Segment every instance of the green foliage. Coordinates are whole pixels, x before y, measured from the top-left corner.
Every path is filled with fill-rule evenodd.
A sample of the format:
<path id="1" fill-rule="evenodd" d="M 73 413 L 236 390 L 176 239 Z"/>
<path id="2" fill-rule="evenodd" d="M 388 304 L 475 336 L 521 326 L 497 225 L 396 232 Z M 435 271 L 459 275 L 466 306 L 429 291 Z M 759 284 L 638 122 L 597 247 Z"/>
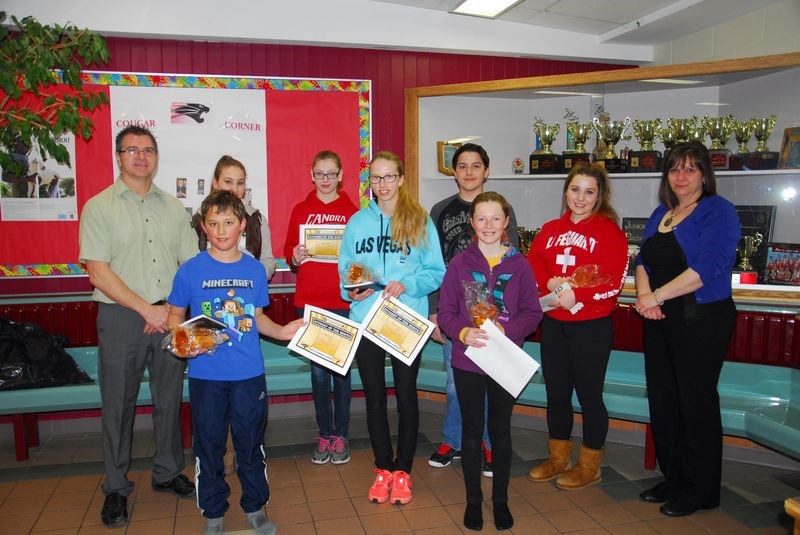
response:
<path id="1" fill-rule="evenodd" d="M 67 148 L 56 140 L 67 131 L 86 140 L 91 137 L 95 124 L 81 112 L 90 112 L 109 103 L 105 93 L 88 92 L 83 89 L 80 75 L 83 65 L 106 64 L 110 57 L 105 39 L 96 33 L 70 25 L 43 25 L 30 16 L 20 20 L 13 16 L 9 26 L 5 12 L 0 11 L 0 166 L 5 172 L 18 176 L 28 173 L 20 161 L 12 159 L 13 148 L 21 143 L 28 147 L 38 144 L 42 152 L 62 164 L 70 165 Z M 60 82 L 73 88 L 70 95 L 49 88 Z"/>

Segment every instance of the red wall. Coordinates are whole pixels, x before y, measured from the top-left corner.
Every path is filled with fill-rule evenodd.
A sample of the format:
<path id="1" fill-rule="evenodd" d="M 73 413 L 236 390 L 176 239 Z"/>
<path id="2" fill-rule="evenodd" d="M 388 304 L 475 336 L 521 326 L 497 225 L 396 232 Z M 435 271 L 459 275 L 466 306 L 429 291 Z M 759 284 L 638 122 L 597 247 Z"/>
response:
<path id="1" fill-rule="evenodd" d="M 108 38 L 112 61 L 98 70 L 145 73 L 194 74 L 351 79 L 372 79 L 372 151 L 390 150 L 403 155 L 403 92 L 405 88 L 453 83 L 583 72 L 621 68 L 625 66 L 567 61 L 400 51 L 234 43 L 202 42 L 150 39 Z M 10 280 L 0 278 L 0 294 L 15 293 L 66 292 L 90 290 L 86 277 L 75 278 L 51 278 L 47 280 Z"/>
<path id="2" fill-rule="evenodd" d="M 199 74 L 350 79 L 372 79 L 372 123 L 373 151 L 390 150 L 403 155 L 403 90 L 408 87 L 603 70 L 626 67 L 616 65 L 535 59 L 361 49 L 333 48 L 304 46 L 198 42 L 109 38 L 112 61 L 102 70 L 176 74 Z"/>

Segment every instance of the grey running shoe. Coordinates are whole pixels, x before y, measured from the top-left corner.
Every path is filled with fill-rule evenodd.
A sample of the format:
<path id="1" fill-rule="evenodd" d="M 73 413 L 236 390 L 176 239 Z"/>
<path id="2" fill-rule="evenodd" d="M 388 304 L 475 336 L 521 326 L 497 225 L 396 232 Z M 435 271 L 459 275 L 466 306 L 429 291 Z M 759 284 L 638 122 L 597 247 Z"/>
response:
<path id="1" fill-rule="evenodd" d="M 350 457 L 348 441 L 345 437 L 339 436 L 330 436 L 330 452 L 331 462 L 334 464 L 343 464 L 349 462 Z"/>
<path id="2" fill-rule="evenodd" d="M 319 436 L 315 439 L 317 442 L 317 446 L 311 456 L 311 462 L 315 464 L 325 464 L 331 459 L 331 451 L 329 439 Z"/>

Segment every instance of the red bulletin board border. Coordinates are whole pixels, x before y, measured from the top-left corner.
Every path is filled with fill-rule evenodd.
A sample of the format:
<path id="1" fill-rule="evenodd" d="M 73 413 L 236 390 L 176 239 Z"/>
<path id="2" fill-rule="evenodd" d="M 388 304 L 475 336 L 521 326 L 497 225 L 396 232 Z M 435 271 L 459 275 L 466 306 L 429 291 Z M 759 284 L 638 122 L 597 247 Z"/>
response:
<path id="1" fill-rule="evenodd" d="M 371 80 L 342 80 L 147 74 L 86 71 L 82 75 L 86 90 L 107 91 L 109 86 L 174 87 L 259 90 L 264 92 L 267 105 L 267 153 L 269 216 L 274 255 L 283 265 L 282 250 L 290 208 L 304 198 L 312 188 L 308 170 L 314 154 L 323 149 L 333 150 L 342 156 L 345 190 L 364 205 L 368 202 L 368 164 L 371 154 Z M 0 278 L 84 276 L 88 274 L 82 264 L 77 263 L 79 222 L 75 221 L 0 221 Z M 111 157 L 111 130 L 110 105 L 90 114 L 96 128 L 91 141 L 76 140 L 76 155 L 77 199 L 79 213 L 87 200 L 110 184 L 115 171 Z M 358 175 L 358 182 L 347 179 Z M 272 127 L 272 121 L 283 128 Z M 36 244 L 35 251 L 31 251 L 31 244 Z"/>

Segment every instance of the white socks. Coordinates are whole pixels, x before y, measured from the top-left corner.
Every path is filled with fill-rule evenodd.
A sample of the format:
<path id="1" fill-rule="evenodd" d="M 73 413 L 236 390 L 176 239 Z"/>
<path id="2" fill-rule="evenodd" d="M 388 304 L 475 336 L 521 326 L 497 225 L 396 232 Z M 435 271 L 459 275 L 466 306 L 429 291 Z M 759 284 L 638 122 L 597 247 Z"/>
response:
<path id="1" fill-rule="evenodd" d="M 276 527 L 274 523 L 267 519 L 263 510 L 259 510 L 246 514 L 249 525 L 255 529 L 257 535 L 274 535 L 276 532 Z"/>
<path id="2" fill-rule="evenodd" d="M 218 518 L 206 518 L 206 523 L 204 533 L 204 535 L 222 535 L 224 531 L 223 525 L 224 517 L 220 517 Z"/>

